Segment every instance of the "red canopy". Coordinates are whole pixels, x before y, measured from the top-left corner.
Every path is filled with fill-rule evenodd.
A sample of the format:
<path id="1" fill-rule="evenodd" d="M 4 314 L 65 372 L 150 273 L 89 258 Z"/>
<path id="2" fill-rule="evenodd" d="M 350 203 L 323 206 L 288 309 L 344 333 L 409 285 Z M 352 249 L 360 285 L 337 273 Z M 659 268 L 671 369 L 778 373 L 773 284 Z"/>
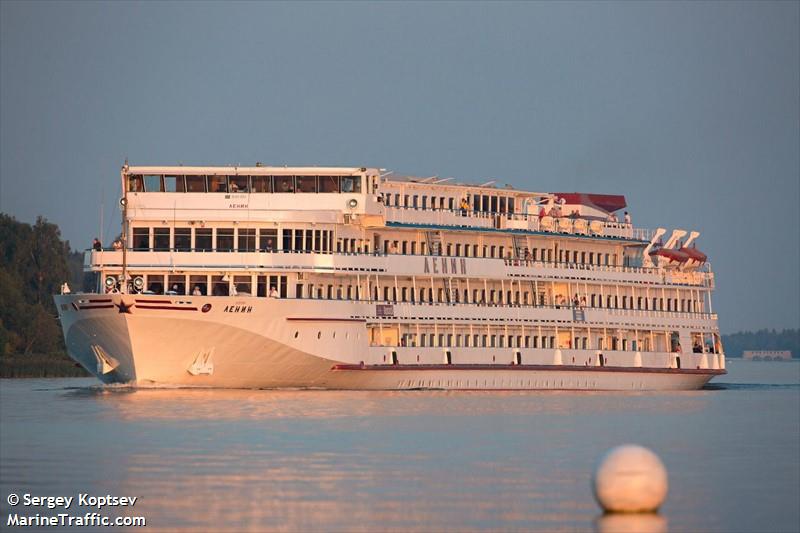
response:
<path id="1" fill-rule="evenodd" d="M 610 212 L 625 208 L 627 206 L 624 195 L 589 194 L 591 193 L 553 193 L 558 197 L 564 199 L 567 204 L 582 205 L 599 209 Z"/>

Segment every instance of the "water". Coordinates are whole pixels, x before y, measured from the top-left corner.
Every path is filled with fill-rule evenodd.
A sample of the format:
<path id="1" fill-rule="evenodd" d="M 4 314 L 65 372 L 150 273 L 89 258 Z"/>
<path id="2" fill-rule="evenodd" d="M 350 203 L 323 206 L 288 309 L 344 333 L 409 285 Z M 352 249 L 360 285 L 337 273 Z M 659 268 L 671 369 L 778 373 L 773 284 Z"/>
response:
<path id="1" fill-rule="evenodd" d="M 101 386 L 89 379 L 9 380 L 0 381 L 0 511 L 4 529 L 10 508 L 6 500 L 9 493 L 63 496 L 81 493 L 139 497 L 135 506 L 122 514 L 145 516 L 148 530 L 417 531 L 449 530 L 686 531 L 800 531 L 800 362 L 732 362 L 713 388 L 695 392 L 643 393 L 524 392 L 390 392 L 143 390 Z M 627 442 L 641 443 L 659 453 L 670 474 L 670 494 L 658 517 L 602 517 L 590 493 L 590 474 L 599 455 L 610 447 Z M 19 513 L 53 515 L 58 512 L 17 506 Z"/>

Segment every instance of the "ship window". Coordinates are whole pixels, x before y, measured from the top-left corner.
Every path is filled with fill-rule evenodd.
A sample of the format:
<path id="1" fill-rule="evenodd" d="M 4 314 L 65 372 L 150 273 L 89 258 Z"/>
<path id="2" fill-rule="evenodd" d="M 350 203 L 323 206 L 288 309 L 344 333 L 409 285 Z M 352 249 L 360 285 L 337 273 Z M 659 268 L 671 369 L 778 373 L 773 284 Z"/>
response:
<path id="1" fill-rule="evenodd" d="M 286 252 L 292 250 L 292 230 L 285 227 L 282 231 L 282 250 Z"/>
<path id="2" fill-rule="evenodd" d="M 499 200 L 499 212 L 504 213 L 506 212 L 506 197 L 500 197 Z"/>
<path id="3" fill-rule="evenodd" d="M 321 240 L 322 232 L 321 230 L 314 230 L 314 237 L 313 250 L 314 252 L 318 252 L 322 251 L 321 248 L 321 244 L 322 244 Z"/>
<path id="4" fill-rule="evenodd" d="M 256 235 L 255 236 L 256 229 L 238 229 L 238 251 L 250 252 L 255 251 Z"/>
<path id="5" fill-rule="evenodd" d="M 206 192 L 206 183 L 205 176 L 186 176 L 185 180 L 186 182 L 186 192 Z"/>
<path id="6" fill-rule="evenodd" d="M 164 290 L 164 275 L 148 275 L 147 280 L 148 285 L 148 289 L 151 293 L 158 294 L 163 294 Z"/>
<path id="7" fill-rule="evenodd" d="M 189 251 L 191 248 L 191 228 L 175 228 L 174 239 L 174 248 L 178 251 Z"/>
<path id="8" fill-rule="evenodd" d="M 207 176 L 207 188 L 208 192 L 215 193 L 227 193 L 227 176 Z"/>
<path id="9" fill-rule="evenodd" d="M 421 208 L 424 210 L 428 208 L 427 207 L 428 197 L 423 195 L 422 198 Z"/>
<path id="10" fill-rule="evenodd" d="M 246 193 L 250 191 L 249 186 L 249 176 L 229 176 L 229 191 L 232 193 L 240 192 L 241 193 Z"/>
<path id="11" fill-rule="evenodd" d="M 133 249 L 139 251 L 144 251 L 148 250 L 150 246 L 149 241 L 149 228 L 134 227 L 133 230 Z"/>
<path id="12" fill-rule="evenodd" d="M 185 187 L 184 176 L 172 175 L 164 176 L 164 188 L 165 192 L 185 192 Z"/>
<path id="13" fill-rule="evenodd" d="M 185 277 L 184 275 L 168 275 L 168 293 L 171 294 L 186 295 Z"/>
<path id="14" fill-rule="evenodd" d="M 129 176 L 128 181 L 128 192 L 144 192 L 144 186 L 143 177 L 139 175 Z"/>
<path id="15" fill-rule="evenodd" d="M 277 229 L 261 229 L 259 232 L 259 250 L 264 251 L 270 252 L 275 251 L 277 243 Z"/>
<path id="16" fill-rule="evenodd" d="M 163 192 L 161 180 L 161 175 L 144 175 L 145 191 L 147 192 Z"/>
<path id="17" fill-rule="evenodd" d="M 234 246 L 234 232 L 233 228 L 218 228 L 216 232 L 216 251 L 221 252 L 229 252 L 233 250 Z"/>
<path id="18" fill-rule="evenodd" d="M 295 189 L 294 182 L 294 176 L 274 176 L 274 191 L 278 193 L 293 193 Z"/>
<path id="19" fill-rule="evenodd" d="M 251 276 L 234 276 L 234 283 L 237 293 L 243 295 L 251 295 Z"/>
<path id="20" fill-rule="evenodd" d="M 207 277 L 204 275 L 190 275 L 190 285 L 193 295 L 197 290 L 202 295 L 208 295 L 207 281 Z"/>
<path id="21" fill-rule="evenodd" d="M 252 192 L 259 193 L 268 193 L 272 192 L 272 181 L 270 176 L 251 176 L 252 188 L 251 187 Z"/>
<path id="22" fill-rule="evenodd" d="M 341 178 L 341 191 L 344 193 L 361 193 L 361 177 L 352 177 L 346 176 Z"/>
<path id="23" fill-rule="evenodd" d="M 212 278 L 212 296 L 227 296 L 229 293 L 229 282 L 224 280 L 222 275 L 213 275 Z"/>
<path id="24" fill-rule="evenodd" d="M 317 193 L 317 183 L 316 176 L 296 176 L 296 192 L 305 193 Z"/>
<path id="25" fill-rule="evenodd" d="M 294 251 L 304 251 L 303 242 L 303 230 L 298 229 L 294 231 Z"/>
<path id="26" fill-rule="evenodd" d="M 195 230 L 195 251 L 210 251 L 213 249 L 212 242 L 212 229 L 208 228 L 199 228 Z"/>
<path id="27" fill-rule="evenodd" d="M 339 193 L 339 176 L 319 176 L 319 192 L 324 193 Z"/>

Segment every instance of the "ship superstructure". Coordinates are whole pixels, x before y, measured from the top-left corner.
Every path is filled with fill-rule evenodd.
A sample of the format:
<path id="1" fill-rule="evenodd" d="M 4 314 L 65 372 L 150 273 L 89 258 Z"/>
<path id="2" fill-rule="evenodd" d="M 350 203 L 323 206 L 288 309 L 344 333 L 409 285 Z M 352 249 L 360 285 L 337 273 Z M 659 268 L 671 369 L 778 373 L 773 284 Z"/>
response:
<path id="1" fill-rule="evenodd" d="M 123 233 L 118 246 L 86 252 L 86 270 L 99 274 L 96 294 L 63 294 L 56 297 L 69 354 L 105 382 L 225 387 L 310 387 L 364 389 L 693 389 L 724 372 L 725 360 L 711 303 L 714 278 L 705 257 L 694 245 L 699 232 L 636 229 L 621 213 L 626 199 L 615 195 L 527 192 L 486 183 L 466 186 L 448 179 L 396 177 L 375 168 L 125 166 L 122 170 Z"/>

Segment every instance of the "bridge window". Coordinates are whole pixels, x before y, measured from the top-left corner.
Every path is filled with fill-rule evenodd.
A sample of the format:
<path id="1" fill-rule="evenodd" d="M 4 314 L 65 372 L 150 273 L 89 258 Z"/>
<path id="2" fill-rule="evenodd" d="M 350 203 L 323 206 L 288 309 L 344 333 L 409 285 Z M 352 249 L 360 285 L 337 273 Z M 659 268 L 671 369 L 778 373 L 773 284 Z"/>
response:
<path id="1" fill-rule="evenodd" d="M 208 192 L 217 193 L 227 193 L 227 176 L 207 176 L 207 188 Z"/>
<path id="2" fill-rule="evenodd" d="M 361 177 L 354 177 L 346 176 L 341 178 L 341 192 L 346 193 L 361 193 Z"/>
<path id="3" fill-rule="evenodd" d="M 185 192 L 185 187 L 184 176 L 172 175 L 165 175 L 164 178 L 164 188 L 165 192 Z"/>
<path id="4" fill-rule="evenodd" d="M 274 189 L 276 193 L 293 193 L 295 189 L 294 180 L 294 176 L 274 176 Z"/>
<path id="5" fill-rule="evenodd" d="M 324 193 L 337 193 L 340 191 L 339 176 L 319 176 L 319 192 Z"/>
<path id="6" fill-rule="evenodd" d="M 206 192 L 206 180 L 205 176 L 186 176 L 185 180 L 186 182 L 186 192 Z"/>
<path id="7" fill-rule="evenodd" d="M 133 176 L 128 176 L 128 192 L 144 192 L 144 184 L 143 177 L 139 175 Z"/>
<path id="8" fill-rule="evenodd" d="M 272 193 L 272 181 L 270 176 L 251 176 L 251 191 L 257 193 Z"/>
<path id="9" fill-rule="evenodd" d="M 249 176 L 229 176 L 229 191 L 232 193 L 240 192 L 243 193 L 249 192 Z"/>
<path id="10" fill-rule="evenodd" d="M 162 184 L 161 179 L 161 175 L 144 175 L 145 192 L 163 192 Z"/>
<path id="11" fill-rule="evenodd" d="M 317 193 L 317 183 L 316 176 L 296 176 L 296 192 L 303 193 Z"/>

